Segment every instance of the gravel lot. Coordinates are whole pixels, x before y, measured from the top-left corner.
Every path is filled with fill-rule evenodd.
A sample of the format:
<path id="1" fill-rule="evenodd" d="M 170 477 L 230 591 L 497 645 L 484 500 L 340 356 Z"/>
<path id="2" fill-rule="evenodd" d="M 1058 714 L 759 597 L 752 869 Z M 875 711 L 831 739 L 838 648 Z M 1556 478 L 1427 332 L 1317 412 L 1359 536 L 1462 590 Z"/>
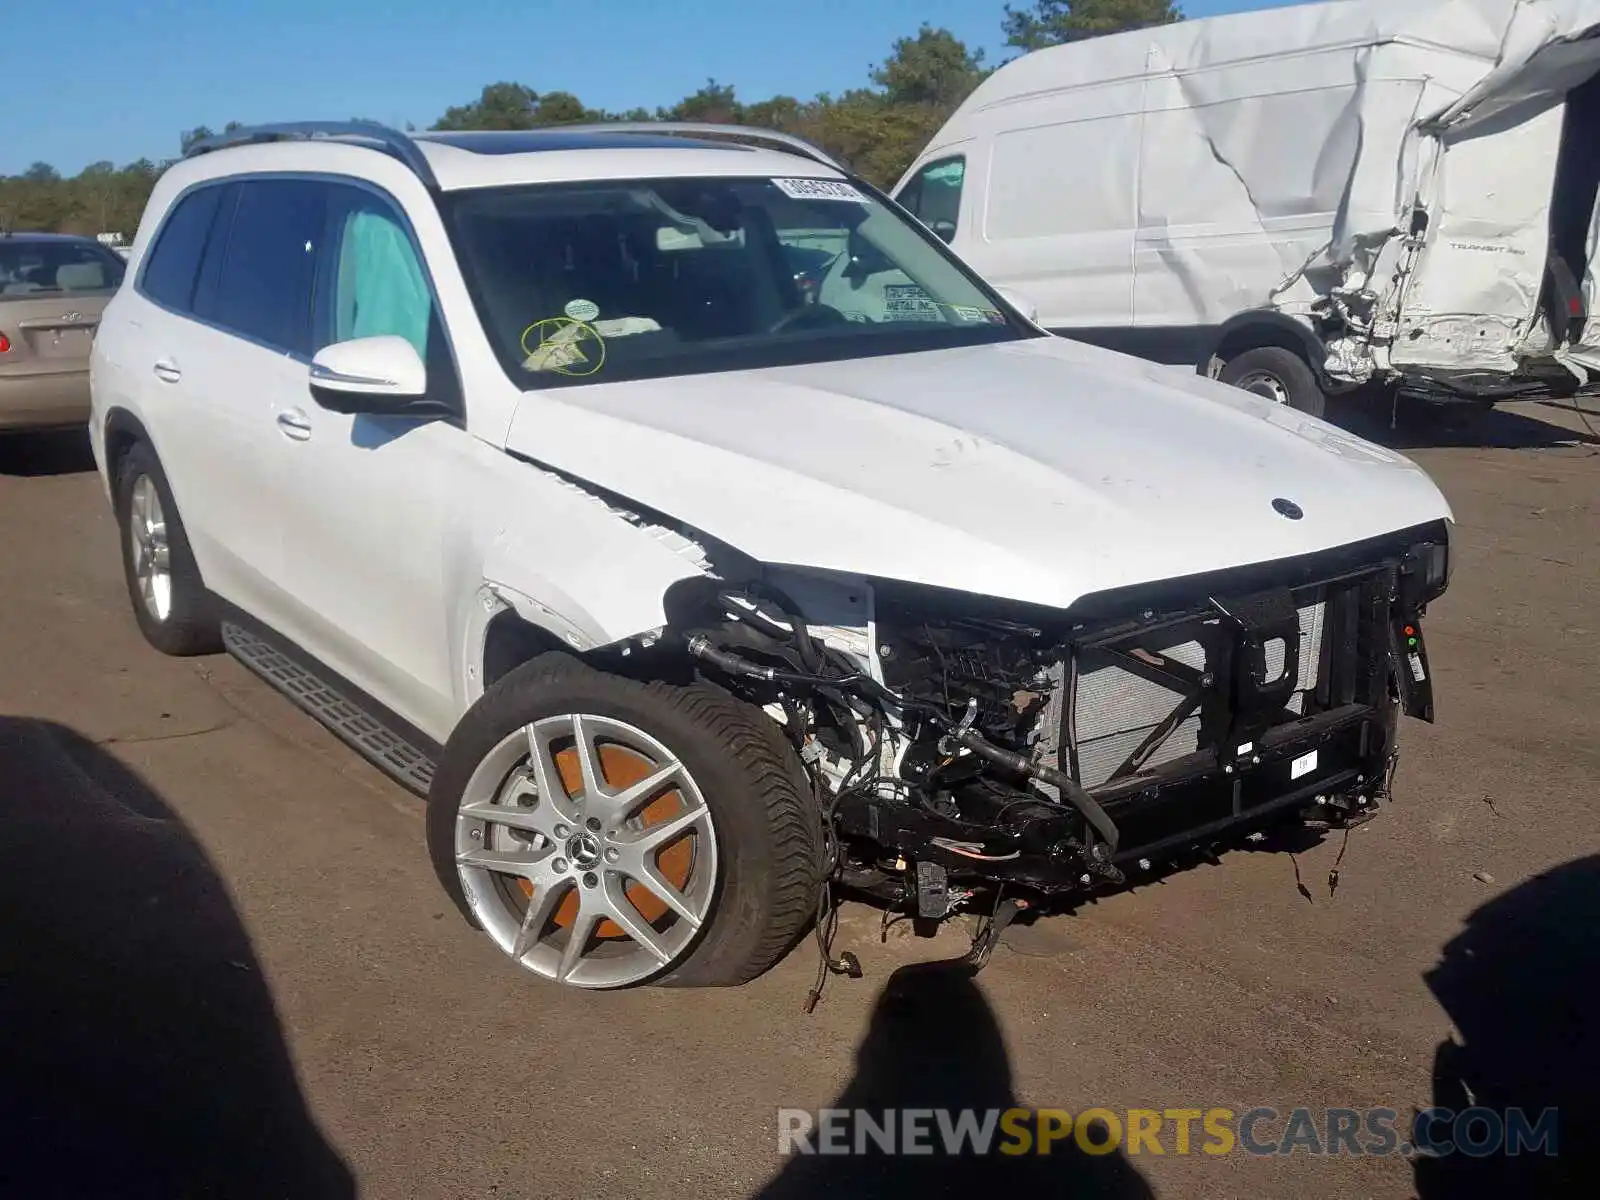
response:
<path id="1" fill-rule="evenodd" d="M 126 609 L 112 519 L 78 438 L 0 441 L 0 1068 L 0 1196 L 446 1197 L 941 1194 L 992 1183 L 1049 1196 L 1453 1196 L 1500 1187 L 1494 1162 L 1448 1164 L 1418 1177 L 1403 1158 L 1220 1155 L 1066 1153 L 1020 1163 L 779 1159 L 776 1110 L 856 1102 L 876 1107 L 1025 1104 L 1064 1108 L 1395 1108 L 1460 1103 L 1451 1029 L 1498 1087 L 1485 1104 L 1564 1105 L 1561 1174 L 1577 1188 L 1580 1119 L 1595 1112 L 1596 1032 L 1584 1019 L 1600 972 L 1600 736 L 1600 450 L 1571 408 L 1526 403 L 1400 442 L 1439 479 L 1459 518 L 1455 580 L 1428 627 L 1441 717 L 1434 728 L 1407 721 L 1395 803 L 1347 839 L 1335 895 L 1326 883 L 1342 842 L 1246 851 L 1011 932 L 976 986 L 918 962 L 960 954 L 963 930 L 879 942 L 876 911 L 847 907 L 839 945 L 860 955 L 866 978 L 834 980 L 813 1016 L 800 1013 L 816 964 L 809 942 L 762 980 L 737 991 L 574 995 L 517 975 L 445 905 L 423 851 L 421 807 L 229 659 L 167 660 L 144 646 Z"/>

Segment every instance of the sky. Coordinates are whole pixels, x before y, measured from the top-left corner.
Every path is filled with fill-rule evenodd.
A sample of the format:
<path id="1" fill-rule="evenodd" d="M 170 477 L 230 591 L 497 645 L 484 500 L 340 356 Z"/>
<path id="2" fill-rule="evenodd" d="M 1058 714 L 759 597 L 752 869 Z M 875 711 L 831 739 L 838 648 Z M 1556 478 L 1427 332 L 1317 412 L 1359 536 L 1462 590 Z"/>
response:
<path id="1" fill-rule="evenodd" d="M 673 103 L 715 77 L 749 102 L 784 93 L 804 98 L 868 84 L 868 70 L 923 21 L 947 28 L 995 62 L 1006 57 L 999 25 L 1005 0 L 815 0 L 781 5 L 755 0 L 460 0 L 452 8 L 436 0 L 46 0 L 9 6 L 0 37 L 0 76 L 12 101 L 0 130 L 0 174 L 14 174 L 41 160 L 70 176 L 92 162 L 175 157 L 181 131 L 200 125 L 362 117 L 425 128 L 450 105 L 473 100 L 485 84 L 505 80 L 524 83 L 538 91 L 570 90 L 589 106 L 613 110 Z M 1269 6 L 1283 0 L 1191 0 L 1181 6 L 1190 17 Z"/>

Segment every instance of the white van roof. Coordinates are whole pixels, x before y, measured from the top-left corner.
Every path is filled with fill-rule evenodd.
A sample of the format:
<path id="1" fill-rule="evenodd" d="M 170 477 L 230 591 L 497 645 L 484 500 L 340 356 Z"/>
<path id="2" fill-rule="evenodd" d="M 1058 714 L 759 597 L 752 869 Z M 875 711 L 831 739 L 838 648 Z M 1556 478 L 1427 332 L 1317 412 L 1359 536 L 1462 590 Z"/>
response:
<path id="1" fill-rule="evenodd" d="M 1419 52 L 1407 58 L 1452 58 L 1445 105 L 1435 112 L 1416 114 L 1452 124 L 1489 115 L 1486 97 L 1550 90 L 1544 76 L 1562 66 L 1559 46 L 1581 39 L 1600 22 L 1600 0 L 1335 0 L 1184 21 L 1170 25 L 1083 40 L 1027 54 L 1001 67 L 973 93 L 934 140 L 943 147 L 971 135 L 968 125 L 991 125 L 976 118 L 1000 107 L 1078 88 L 1134 80 L 1150 74 L 1190 74 L 1272 58 L 1364 49 L 1392 44 Z M 1513 100 L 1491 106 L 1496 112 Z"/>

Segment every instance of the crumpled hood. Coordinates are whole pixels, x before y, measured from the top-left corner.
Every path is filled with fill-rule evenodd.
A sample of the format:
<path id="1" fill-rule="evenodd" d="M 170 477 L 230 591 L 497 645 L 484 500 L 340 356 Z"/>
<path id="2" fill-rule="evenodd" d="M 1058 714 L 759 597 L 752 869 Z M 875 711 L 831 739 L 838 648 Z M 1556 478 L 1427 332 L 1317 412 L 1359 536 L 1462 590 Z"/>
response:
<path id="1" fill-rule="evenodd" d="M 666 514 L 761 561 L 909 581 L 1064 608 L 1088 593 L 1314 552 L 1449 516 L 1448 503 L 1425 473 L 1407 459 L 1308 416 L 1193 375 L 1054 337 L 933 352 L 527 393 L 508 430 L 508 448 Z M 1273 510 L 1276 497 L 1290 500 L 1305 512 L 1294 521 Z"/>

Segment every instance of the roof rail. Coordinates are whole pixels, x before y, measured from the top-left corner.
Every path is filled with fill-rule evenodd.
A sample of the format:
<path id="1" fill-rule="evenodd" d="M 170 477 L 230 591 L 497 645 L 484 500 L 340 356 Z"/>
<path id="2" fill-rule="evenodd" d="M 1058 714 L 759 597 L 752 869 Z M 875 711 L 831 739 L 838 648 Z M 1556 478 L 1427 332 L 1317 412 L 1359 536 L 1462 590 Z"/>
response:
<path id="1" fill-rule="evenodd" d="M 685 135 L 737 137 L 781 146 L 843 173 L 849 173 L 846 167 L 836 161 L 815 145 L 795 135 L 757 127 L 705 122 L 654 121 L 631 122 L 605 122 L 576 125 L 557 125 L 546 127 L 551 132 L 617 133 Z"/>
<path id="2" fill-rule="evenodd" d="M 305 140 L 324 139 L 371 145 L 403 163 L 430 189 L 437 189 L 437 181 L 430 166 L 414 140 L 404 133 L 376 122 L 362 121 L 327 122 L 317 121 L 300 121 L 247 126 L 201 140 L 187 150 L 185 158 L 236 146 L 300 139 Z"/>

